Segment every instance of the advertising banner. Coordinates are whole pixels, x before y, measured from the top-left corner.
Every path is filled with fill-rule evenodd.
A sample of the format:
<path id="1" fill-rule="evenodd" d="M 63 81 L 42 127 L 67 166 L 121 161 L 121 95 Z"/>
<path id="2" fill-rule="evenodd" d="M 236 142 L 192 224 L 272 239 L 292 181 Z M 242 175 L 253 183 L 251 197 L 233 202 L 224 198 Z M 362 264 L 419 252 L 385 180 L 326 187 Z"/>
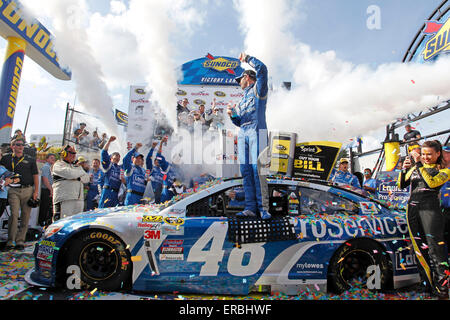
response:
<path id="1" fill-rule="evenodd" d="M 402 209 L 406 208 L 407 203 L 410 195 L 410 186 L 404 189 L 400 189 L 397 185 L 399 171 L 381 171 L 377 176 L 379 183 L 377 190 L 379 200 L 390 203 L 389 206 L 393 208 Z"/>
<path id="2" fill-rule="evenodd" d="M 234 58 L 219 56 L 214 56 L 208 53 L 205 57 L 190 61 L 181 66 L 182 79 L 179 82 L 180 85 L 217 85 L 221 86 L 225 85 L 238 86 L 234 79 L 241 74 L 245 70 L 239 65 L 241 64 L 238 59 Z"/>
<path id="3" fill-rule="evenodd" d="M 118 125 L 127 126 L 128 124 L 128 115 L 125 113 L 117 109 L 115 109 L 115 115 L 116 121 Z"/>
<path id="4" fill-rule="evenodd" d="M 296 147 L 296 142 L 297 138 L 295 133 L 279 133 L 272 136 L 271 141 L 271 153 L 270 172 L 273 174 L 281 174 L 289 176 L 293 175 L 292 174 L 292 165 L 295 151 Z"/>
<path id="5" fill-rule="evenodd" d="M 0 84 L 0 141 L 5 142 L 9 141 L 11 134 L 18 96 L 25 53 L 26 43 L 25 41 L 19 38 L 9 38 Z"/>
<path id="6" fill-rule="evenodd" d="M 293 177 L 299 178 L 312 179 L 328 180 L 330 173 L 333 168 L 342 145 L 341 143 L 324 141 L 320 141 L 318 142 L 308 142 L 296 144 L 293 169 Z"/>
<path id="7" fill-rule="evenodd" d="M 435 60 L 439 55 L 449 53 L 450 51 L 450 40 L 449 36 L 450 30 L 450 10 L 439 19 L 440 20 L 425 21 L 426 26 L 422 32 L 423 36 L 423 40 L 419 45 L 411 61 L 422 63 L 431 62 Z"/>
<path id="8" fill-rule="evenodd" d="M 152 138 L 154 134 L 155 126 L 155 120 L 156 112 L 154 103 L 151 102 L 151 93 L 147 91 L 146 86 L 130 86 L 130 97 L 128 115 L 127 142 L 133 145 L 139 142 L 145 145 L 151 145 Z"/>

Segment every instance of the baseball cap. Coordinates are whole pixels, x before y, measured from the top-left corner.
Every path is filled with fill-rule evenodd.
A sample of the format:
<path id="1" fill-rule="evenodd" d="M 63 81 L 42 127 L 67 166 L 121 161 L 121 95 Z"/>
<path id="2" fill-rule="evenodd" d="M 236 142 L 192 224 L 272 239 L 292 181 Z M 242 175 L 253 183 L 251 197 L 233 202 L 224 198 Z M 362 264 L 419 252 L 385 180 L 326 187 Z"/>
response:
<path id="1" fill-rule="evenodd" d="M 412 143 L 414 144 L 410 144 L 408 147 L 408 150 L 409 152 L 415 149 L 420 148 L 422 147 L 418 144 L 416 143 Z"/>
<path id="2" fill-rule="evenodd" d="M 345 162 L 349 163 L 349 159 L 347 158 L 341 158 L 339 162 L 341 165 L 341 163 L 345 163 Z"/>
<path id="3" fill-rule="evenodd" d="M 444 152 L 450 152 L 450 146 L 448 145 L 444 146 L 442 148 Z"/>
<path id="4" fill-rule="evenodd" d="M 86 160 L 83 156 L 79 156 L 81 157 L 78 157 L 78 163 L 82 163 L 87 161 Z"/>
<path id="5" fill-rule="evenodd" d="M 236 82 L 239 83 L 240 83 L 241 79 L 246 75 L 248 75 L 255 80 L 256 80 L 256 72 L 252 70 L 245 70 L 240 76 L 235 78 Z"/>

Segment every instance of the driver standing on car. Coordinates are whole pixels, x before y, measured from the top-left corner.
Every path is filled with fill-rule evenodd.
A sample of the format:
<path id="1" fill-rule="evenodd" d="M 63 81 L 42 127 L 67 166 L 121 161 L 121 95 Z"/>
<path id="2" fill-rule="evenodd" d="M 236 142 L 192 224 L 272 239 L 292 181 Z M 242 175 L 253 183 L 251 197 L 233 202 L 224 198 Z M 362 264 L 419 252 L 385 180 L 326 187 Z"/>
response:
<path id="1" fill-rule="evenodd" d="M 245 210 L 237 214 L 238 217 L 254 217 L 258 211 L 261 219 L 270 219 L 271 216 L 266 205 L 268 203 L 267 184 L 266 179 L 260 179 L 257 162 L 259 154 L 268 144 L 266 117 L 266 108 L 268 92 L 268 70 L 264 63 L 255 58 L 244 53 L 240 53 L 239 60 L 247 63 L 257 71 L 245 70 L 236 80 L 244 91 L 244 96 L 238 106 L 229 104 L 227 112 L 233 123 L 240 128 L 238 138 L 238 150 L 241 173 L 243 177 L 243 183 L 245 194 Z"/>

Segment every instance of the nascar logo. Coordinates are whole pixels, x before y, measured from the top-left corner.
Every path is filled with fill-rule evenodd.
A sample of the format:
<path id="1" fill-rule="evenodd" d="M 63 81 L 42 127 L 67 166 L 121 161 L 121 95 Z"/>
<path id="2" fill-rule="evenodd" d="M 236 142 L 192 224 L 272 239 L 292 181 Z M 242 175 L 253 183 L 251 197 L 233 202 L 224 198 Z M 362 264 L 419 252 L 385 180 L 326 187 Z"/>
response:
<path id="1" fill-rule="evenodd" d="M 426 42 L 425 48 L 423 52 L 423 56 L 425 61 L 429 60 L 441 53 L 450 51 L 449 35 L 450 29 L 450 18 L 444 23 L 432 21 L 427 21 L 426 24 L 427 24 L 426 29 L 422 32 L 425 34 L 435 34 Z"/>

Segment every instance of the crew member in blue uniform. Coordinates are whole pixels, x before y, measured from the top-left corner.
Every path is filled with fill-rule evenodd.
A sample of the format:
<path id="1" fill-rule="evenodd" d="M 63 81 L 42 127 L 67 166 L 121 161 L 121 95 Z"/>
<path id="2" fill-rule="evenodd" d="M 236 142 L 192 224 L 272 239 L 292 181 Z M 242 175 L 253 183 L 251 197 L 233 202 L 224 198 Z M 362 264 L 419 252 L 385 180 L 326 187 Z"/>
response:
<path id="1" fill-rule="evenodd" d="M 337 171 L 334 167 L 331 173 L 329 180 L 332 182 L 341 183 L 349 185 L 357 188 L 361 188 L 361 186 L 357 177 L 348 171 L 349 161 L 347 158 L 341 158 L 339 163 L 339 167 Z"/>
<path id="2" fill-rule="evenodd" d="M 375 197 L 377 197 L 377 189 L 380 183 L 378 179 L 372 178 L 372 171 L 370 168 L 366 168 L 364 171 L 364 177 L 365 179 L 363 183 L 363 189 L 369 193 L 371 195 Z"/>
<path id="3" fill-rule="evenodd" d="M 165 164 L 165 160 L 161 153 L 162 149 L 163 140 L 161 140 L 160 145 L 158 152 L 154 161 L 153 160 L 153 156 L 154 150 L 157 146 L 157 142 L 154 142 L 146 158 L 146 166 L 149 171 L 150 169 L 150 179 L 155 199 L 155 203 L 157 204 L 161 203 L 161 195 L 163 187 L 163 177 L 164 175 L 161 167 L 161 163 Z"/>
<path id="4" fill-rule="evenodd" d="M 92 168 L 89 172 L 90 177 L 90 181 L 88 185 L 88 190 L 86 199 L 87 201 L 87 210 L 93 210 L 96 205 L 96 200 L 95 198 L 99 196 L 101 187 L 103 187 L 105 174 L 100 168 L 100 159 L 92 159 Z"/>
<path id="5" fill-rule="evenodd" d="M 138 150 L 142 147 L 142 143 L 137 143 L 136 146 L 127 153 L 123 160 L 123 167 L 125 175 L 126 184 L 127 188 L 127 192 L 124 204 L 125 206 L 139 204 L 145 192 L 146 187 L 147 183 L 146 173 L 143 167 L 144 161 L 144 155 L 139 153 Z"/>
<path id="6" fill-rule="evenodd" d="M 243 177 L 243 184 L 245 192 L 245 209 L 236 215 L 240 217 L 245 216 L 255 216 L 258 212 L 262 219 L 269 219 L 271 216 L 268 211 L 268 191 L 266 179 L 260 179 L 257 162 L 259 154 L 268 144 L 266 117 L 266 110 L 268 91 L 268 71 L 266 66 L 259 60 L 244 53 L 240 53 L 239 59 L 242 63 L 246 62 L 257 71 L 249 70 L 245 70 L 236 80 L 244 91 L 244 96 L 237 107 L 229 105 L 227 111 L 233 123 L 240 128 L 238 138 L 238 151 L 241 173 Z"/>
<path id="7" fill-rule="evenodd" d="M 122 182 L 120 177 L 121 173 L 121 165 L 119 165 L 120 158 L 120 154 L 118 152 L 114 152 L 111 156 L 108 154 L 108 150 L 111 143 L 116 140 L 116 136 L 111 136 L 108 141 L 105 145 L 101 152 L 101 164 L 104 171 L 105 172 L 104 183 L 99 203 L 99 208 L 114 207 L 118 205 L 118 194 Z"/>

